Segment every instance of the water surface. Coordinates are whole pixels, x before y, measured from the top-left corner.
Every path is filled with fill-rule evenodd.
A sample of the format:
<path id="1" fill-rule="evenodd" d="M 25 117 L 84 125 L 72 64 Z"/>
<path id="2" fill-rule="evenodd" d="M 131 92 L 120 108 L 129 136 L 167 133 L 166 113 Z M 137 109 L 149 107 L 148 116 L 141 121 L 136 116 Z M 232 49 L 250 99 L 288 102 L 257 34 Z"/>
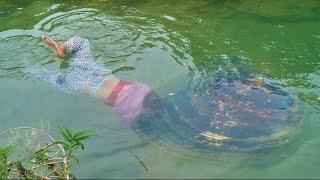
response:
<path id="1" fill-rule="evenodd" d="M 320 178 L 318 168 L 320 164 L 318 148 L 320 144 L 319 131 L 320 123 L 319 119 L 320 101 L 319 77 L 320 51 L 320 2 L 315 0 L 302 3 L 297 0 L 279 1 L 268 0 L 264 1 L 179 1 L 96 1 L 63 1 L 41 0 L 10 1 L 6 0 L 0 2 L 0 79 L 1 95 L 0 114 L 1 130 L 19 126 L 38 126 L 41 121 L 49 121 L 51 126 L 51 133 L 57 137 L 56 131 L 58 124 L 65 124 L 74 128 L 94 128 L 100 135 L 87 142 L 86 150 L 78 153 L 80 164 L 74 164 L 74 173 L 79 178 L 261 178 Z M 36 80 L 23 72 L 24 67 L 40 62 L 47 69 L 57 69 L 65 67 L 68 61 L 60 61 L 53 56 L 49 48 L 42 43 L 39 37 L 45 33 L 62 42 L 74 34 L 84 36 L 90 40 L 96 60 L 113 70 L 120 68 L 116 73 L 119 77 L 143 82 L 148 84 L 163 97 L 176 90 L 175 86 L 162 87 L 182 74 L 194 73 L 201 76 L 204 68 L 215 57 L 225 56 L 230 57 L 241 57 L 249 61 L 255 69 L 276 78 L 294 91 L 297 98 L 304 103 L 308 114 L 304 131 L 296 142 L 294 148 L 288 146 L 286 155 L 275 152 L 266 157 L 260 156 L 253 158 L 238 156 L 226 156 L 222 153 L 217 155 L 220 160 L 190 157 L 173 153 L 169 154 L 152 145 L 143 141 L 130 130 L 118 128 L 117 119 L 111 109 L 89 97 L 73 96 L 59 92 L 45 84 Z M 137 154 L 149 167 L 150 173 L 145 172 L 136 159 L 129 153 L 128 148 Z M 269 158 L 280 160 L 269 162 Z"/>

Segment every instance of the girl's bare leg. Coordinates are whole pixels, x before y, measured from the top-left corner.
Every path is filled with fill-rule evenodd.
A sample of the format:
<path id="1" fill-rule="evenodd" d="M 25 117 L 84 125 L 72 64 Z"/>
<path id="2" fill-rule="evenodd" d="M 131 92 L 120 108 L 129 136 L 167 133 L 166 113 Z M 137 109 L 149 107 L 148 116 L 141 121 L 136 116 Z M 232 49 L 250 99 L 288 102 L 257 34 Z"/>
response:
<path id="1" fill-rule="evenodd" d="M 64 57 L 65 51 L 66 53 L 67 48 L 65 43 L 59 45 L 59 44 L 55 42 L 52 38 L 46 35 L 43 35 L 42 38 L 43 41 L 50 46 L 53 51 L 55 55 L 56 56 L 60 58 Z"/>

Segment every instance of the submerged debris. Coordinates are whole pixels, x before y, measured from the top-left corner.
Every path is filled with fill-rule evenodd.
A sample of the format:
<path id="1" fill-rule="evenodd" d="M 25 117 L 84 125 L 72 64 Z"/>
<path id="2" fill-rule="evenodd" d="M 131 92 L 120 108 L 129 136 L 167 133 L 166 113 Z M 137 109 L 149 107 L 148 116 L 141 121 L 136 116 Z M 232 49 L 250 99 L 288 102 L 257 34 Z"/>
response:
<path id="1" fill-rule="evenodd" d="M 132 150 L 129 150 L 129 151 L 135 158 L 143 167 L 145 171 L 149 173 L 150 172 L 148 167 L 147 166 L 137 155 L 132 152 Z"/>

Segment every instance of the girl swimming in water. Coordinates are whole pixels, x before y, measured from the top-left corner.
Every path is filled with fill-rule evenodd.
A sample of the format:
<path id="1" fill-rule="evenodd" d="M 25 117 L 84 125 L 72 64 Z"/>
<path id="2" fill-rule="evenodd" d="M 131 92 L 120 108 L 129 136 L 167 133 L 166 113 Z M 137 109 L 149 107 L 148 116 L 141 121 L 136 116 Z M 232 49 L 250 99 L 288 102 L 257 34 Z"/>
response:
<path id="1" fill-rule="evenodd" d="M 122 80 L 112 74 L 112 71 L 95 62 L 92 55 L 89 42 L 87 39 L 77 36 L 69 38 L 66 42 L 59 44 L 50 37 L 46 35 L 42 35 L 42 40 L 51 47 L 55 55 L 60 58 L 64 57 L 66 53 L 70 53 L 72 56 L 68 68 L 64 69 L 57 73 L 51 73 L 46 70 L 39 67 L 30 67 L 26 70 L 41 80 L 48 82 L 58 89 L 68 93 L 90 95 L 104 101 L 107 104 L 113 108 L 113 109 L 120 117 L 121 122 L 127 124 L 137 116 L 142 110 L 146 111 L 148 108 L 145 103 L 153 99 L 160 99 L 155 93 L 151 92 L 150 87 L 144 84 L 134 81 Z"/>
<path id="2" fill-rule="evenodd" d="M 72 55 L 68 68 L 52 74 L 39 66 L 32 66 L 26 69 L 36 77 L 51 84 L 62 91 L 74 94 L 85 94 L 93 96 L 111 106 L 120 117 L 120 125 L 129 125 L 140 137 L 146 137 L 148 141 L 155 141 L 160 143 L 169 144 L 173 143 L 175 147 L 199 150 L 199 152 L 209 152 L 225 150 L 236 151 L 242 153 L 264 148 L 269 148 L 271 144 L 277 145 L 279 137 L 289 136 L 298 129 L 297 124 L 301 122 L 301 118 L 296 115 L 298 106 L 290 90 L 285 88 L 281 83 L 267 76 L 259 79 L 261 75 L 253 70 L 250 65 L 233 62 L 228 58 L 222 58 L 213 66 L 209 66 L 204 76 L 193 78 L 176 94 L 161 98 L 152 91 L 149 86 L 135 81 L 122 80 L 112 74 L 112 71 L 97 63 L 93 59 L 88 39 L 77 36 L 72 37 L 60 45 L 48 36 L 42 36 L 43 41 L 49 45 L 57 57 L 64 57 L 67 52 Z"/>
<path id="3" fill-rule="evenodd" d="M 97 63 L 93 59 L 92 53 L 90 49 L 90 45 L 87 39 L 77 36 L 69 38 L 66 42 L 59 44 L 47 35 L 42 36 L 43 41 L 50 46 L 56 56 L 60 58 L 64 57 L 66 53 L 70 53 L 72 56 L 68 67 L 56 73 L 51 73 L 41 67 L 35 66 L 27 68 L 27 71 L 42 80 L 48 82 L 58 89 L 68 93 L 90 95 L 104 101 L 108 105 L 114 108 L 113 109 L 120 117 L 121 124 L 127 125 L 138 116 L 142 112 L 154 112 L 165 109 L 164 105 L 165 101 L 152 91 L 149 86 L 135 81 L 122 80 L 112 74 L 112 71 Z M 202 91 L 207 93 L 211 90 L 208 97 L 215 97 L 220 88 L 214 86 L 226 86 L 231 85 L 231 89 L 237 91 L 239 98 L 243 93 L 247 94 L 252 89 L 257 88 L 263 91 L 267 92 L 265 85 L 260 79 L 254 79 L 250 80 L 250 83 L 240 83 L 231 84 L 232 80 L 228 83 L 229 79 L 238 75 L 231 75 L 237 71 L 230 69 L 232 70 L 220 70 L 218 74 L 213 80 L 207 79 L 206 82 L 212 85 Z M 264 110 L 256 109 L 251 111 L 260 116 L 258 117 L 268 117 L 268 111 Z M 233 101 L 228 105 L 233 106 L 242 102 Z M 222 101 L 218 101 L 217 104 L 223 104 Z M 219 95 L 220 99 L 225 96 Z M 242 104 L 241 108 L 245 108 Z"/>

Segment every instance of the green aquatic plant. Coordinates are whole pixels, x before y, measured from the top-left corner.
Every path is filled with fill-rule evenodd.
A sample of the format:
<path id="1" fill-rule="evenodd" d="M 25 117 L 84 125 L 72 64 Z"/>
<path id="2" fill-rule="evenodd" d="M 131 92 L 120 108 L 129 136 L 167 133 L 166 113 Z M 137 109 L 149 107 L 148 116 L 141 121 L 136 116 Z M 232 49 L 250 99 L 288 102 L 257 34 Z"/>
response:
<path id="1" fill-rule="evenodd" d="M 83 150 L 84 148 L 84 144 L 81 142 L 83 141 L 94 135 L 92 130 L 73 131 L 70 129 L 64 126 L 59 127 L 60 133 L 64 139 L 66 141 L 56 141 L 52 143 L 55 144 L 61 144 L 64 148 L 67 154 L 68 159 L 75 159 L 78 163 L 79 161 L 73 154 L 74 151 L 80 148 Z"/>
<path id="2" fill-rule="evenodd" d="M 136 68 L 129 66 L 124 66 L 119 68 L 118 68 L 112 71 L 113 74 L 120 71 L 128 71 L 133 70 Z"/>
<path id="3" fill-rule="evenodd" d="M 74 176 L 71 175 L 70 160 L 74 159 L 78 162 L 80 161 L 73 155 L 76 150 L 80 149 L 84 149 L 83 141 L 94 135 L 92 130 L 75 131 L 63 126 L 58 129 L 63 140 L 56 140 L 44 131 L 35 128 L 21 127 L 8 130 L 0 133 L 0 135 L 9 135 L 8 140 L 10 145 L 6 145 L 0 148 L 0 179 L 69 179 Z"/>
<path id="4" fill-rule="evenodd" d="M 8 170 L 9 170 L 11 165 L 10 164 L 8 161 L 8 158 L 11 153 L 14 150 L 14 146 L 10 145 L 2 147 L 0 149 L 0 179 L 7 178 L 8 176 Z"/>

